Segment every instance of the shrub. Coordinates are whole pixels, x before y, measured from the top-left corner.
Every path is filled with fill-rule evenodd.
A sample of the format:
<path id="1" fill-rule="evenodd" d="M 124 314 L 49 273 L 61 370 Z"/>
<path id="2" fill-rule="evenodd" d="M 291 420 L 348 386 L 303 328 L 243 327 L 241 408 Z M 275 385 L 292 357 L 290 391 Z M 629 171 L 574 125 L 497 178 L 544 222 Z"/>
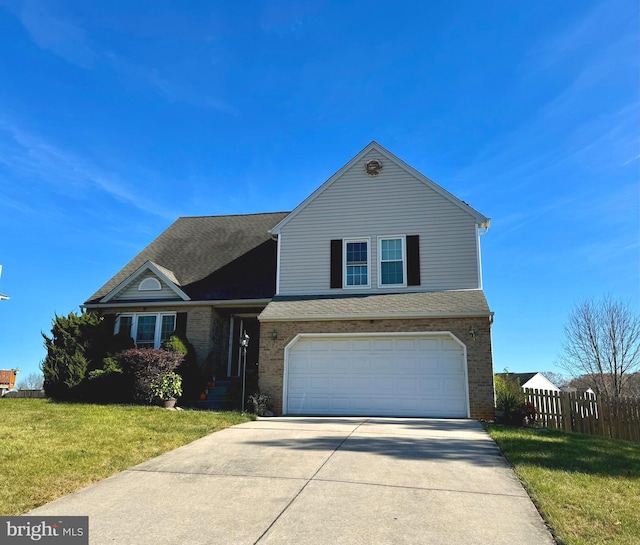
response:
<path id="1" fill-rule="evenodd" d="M 512 425 L 522 425 L 523 417 L 522 408 L 526 401 L 526 397 L 521 388 L 518 380 L 504 379 L 497 374 L 494 378 L 495 383 L 496 401 L 496 409 L 504 412 L 505 423 Z"/>
<path id="2" fill-rule="evenodd" d="M 126 350 L 117 355 L 115 359 L 125 375 L 130 389 L 129 394 L 134 402 L 150 403 L 154 396 L 150 385 L 158 379 L 160 375 L 174 371 L 183 360 L 183 356 L 176 352 L 162 349 L 139 349 L 135 348 Z"/>
<path id="3" fill-rule="evenodd" d="M 268 395 L 257 392 L 249 396 L 248 400 L 249 410 L 255 414 L 259 416 L 264 416 L 266 412 L 271 411 L 272 402 L 272 398 Z"/>
<path id="4" fill-rule="evenodd" d="M 47 396 L 63 400 L 76 398 L 81 395 L 81 384 L 89 370 L 101 367 L 104 354 L 104 348 L 112 336 L 113 326 L 113 321 L 94 313 L 77 314 L 72 311 L 67 317 L 55 315 L 52 321 L 51 338 L 42 333 L 47 354 L 40 366 L 44 376 L 44 388 Z"/>
<path id="5" fill-rule="evenodd" d="M 159 400 L 166 400 L 178 397 L 182 395 L 182 377 L 174 372 L 162 373 L 155 379 L 150 384 L 152 395 Z"/>
<path id="6" fill-rule="evenodd" d="M 181 354 L 184 358 L 183 362 L 179 365 L 176 371 L 182 378 L 182 384 L 184 396 L 187 400 L 193 400 L 197 399 L 198 395 L 202 390 L 205 380 L 201 370 L 197 364 L 195 350 L 192 344 L 184 337 L 174 332 L 168 340 L 163 343 L 162 348 L 168 350 Z"/>
<path id="7" fill-rule="evenodd" d="M 93 370 L 88 373 L 83 386 L 83 392 L 84 396 L 88 401 L 104 403 L 116 403 L 131 402 L 130 389 L 127 383 L 127 379 L 115 357 L 107 357 L 103 359 L 103 368 Z"/>

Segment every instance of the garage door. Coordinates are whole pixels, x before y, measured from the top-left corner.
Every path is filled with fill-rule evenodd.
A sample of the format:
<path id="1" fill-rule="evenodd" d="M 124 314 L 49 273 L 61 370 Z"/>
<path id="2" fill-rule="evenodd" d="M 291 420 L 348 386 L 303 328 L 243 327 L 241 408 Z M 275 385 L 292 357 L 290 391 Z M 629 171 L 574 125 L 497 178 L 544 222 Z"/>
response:
<path id="1" fill-rule="evenodd" d="M 299 336 L 286 350 L 285 402 L 284 413 L 294 415 L 360 415 L 468 417 L 465 358 L 463 348 L 448 335 L 431 335 L 423 334 L 395 335 L 339 336 Z"/>

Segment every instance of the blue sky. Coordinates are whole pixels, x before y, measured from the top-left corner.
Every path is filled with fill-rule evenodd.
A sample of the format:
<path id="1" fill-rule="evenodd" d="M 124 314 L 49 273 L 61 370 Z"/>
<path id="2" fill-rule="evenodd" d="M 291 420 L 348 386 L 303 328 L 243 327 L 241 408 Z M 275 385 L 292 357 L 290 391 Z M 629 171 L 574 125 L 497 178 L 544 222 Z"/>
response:
<path id="1" fill-rule="evenodd" d="M 493 220 L 482 242 L 485 293 L 495 314 L 493 333 L 495 371 L 554 370 L 567 315 L 577 301 L 606 294 L 627 299 L 636 313 L 639 307 L 640 171 L 639 20 L 636 0 L 511 2 L 265 1 L 223 2 L 0 0 L 0 262 L 3 266 L 0 290 L 12 299 L 0 302 L 0 368 L 19 367 L 25 375 L 36 370 L 44 354 L 40 332 L 49 332 L 52 315 L 73 311 L 179 215 L 209 215 L 291 210 L 373 139 Z"/>

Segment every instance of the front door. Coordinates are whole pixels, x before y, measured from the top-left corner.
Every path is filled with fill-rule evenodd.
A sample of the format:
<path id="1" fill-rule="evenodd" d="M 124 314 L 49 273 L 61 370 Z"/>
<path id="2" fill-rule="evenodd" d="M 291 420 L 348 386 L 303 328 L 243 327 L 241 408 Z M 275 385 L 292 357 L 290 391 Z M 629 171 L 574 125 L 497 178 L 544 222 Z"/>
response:
<path id="1" fill-rule="evenodd" d="M 250 317 L 239 315 L 233 315 L 230 319 L 230 335 L 227 376 L 232 377 L 237 377 L 241 375 L 242 367 L 242 348 L 240 344 L 241 337 L 245 332 L 249 337 L 249 343 L 247 349 L 247 371 L 255 370 L 257 368 L 259 349 L 259 323 L 257 317 Z"/>

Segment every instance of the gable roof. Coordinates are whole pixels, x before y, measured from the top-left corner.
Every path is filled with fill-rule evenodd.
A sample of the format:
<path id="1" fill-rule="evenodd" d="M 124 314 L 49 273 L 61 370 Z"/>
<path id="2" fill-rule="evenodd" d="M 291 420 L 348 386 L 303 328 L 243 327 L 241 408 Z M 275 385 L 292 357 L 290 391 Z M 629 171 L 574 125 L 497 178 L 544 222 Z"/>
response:
<path id="1" fill-rule="evenodd" d="M 193 300 L 272 297 L 275 287 L 276 252 L 275 244 L 268 231 L 286 216 L 287 212 L 220 216 L 181 217 L 156 238 L 84 303 L 96 304 L 142 268 L 148 262 L 152 263 L 161 273 Z M 250 270 L 246 266 L 247 255 L 257 256 Z M 251 285 L 246 283 L 247 276 L 252 280 Z"/>
<path id="2" fill-rule="evenodd" d="M 559 388 L 548 379 L 540 372 L 516 373 L 497 373 L 497 375 L 506 380 L 518 380 L 521 387 L 525 387 L 528 382 L 535 377 L 539 375 L 543 380 L 547 382 L 554 387 Z"/>
<path id="3" fill-rule="evenodd" d="M 372 150 L 376 151 L 405 171 L 438 193 L 453 204 L 469 214 L 475 219 L 479 227 L 488 228 L 491 220 L 480 213 L 463 201 L 459 199 L 436 183 L 431 180 L 373 140 L 362 150 L 319 187 L 301 203 L 286 217 L 269 231 L 274 234 L 279 234 L 283 227 L 309 205 L 335 182 L 348 170 L 363 159 Z"/>
<path id="4" fill-rule="evenodd" d="M 520 386 L 523 386 L 536 375 L 538 374 L 538 372 L 522 373 L 516 373 L 508 372 L 506 373 L 496 373 L 497 375 L 506 380 L 510 380 L 519 381 Z"/>
<path id="5" fill-rule="evenodd" d="M 180 289 L 180 284 L 173 272 L 151 261 L 147 261 L 133 273 L 101 299 L 101 302 L 108 302 L 121 292 L 127 286 L 146 271 L 151 271 L 155 276 L 161 280 L 182 300 L 190 300 L 189 296 Z"/>

